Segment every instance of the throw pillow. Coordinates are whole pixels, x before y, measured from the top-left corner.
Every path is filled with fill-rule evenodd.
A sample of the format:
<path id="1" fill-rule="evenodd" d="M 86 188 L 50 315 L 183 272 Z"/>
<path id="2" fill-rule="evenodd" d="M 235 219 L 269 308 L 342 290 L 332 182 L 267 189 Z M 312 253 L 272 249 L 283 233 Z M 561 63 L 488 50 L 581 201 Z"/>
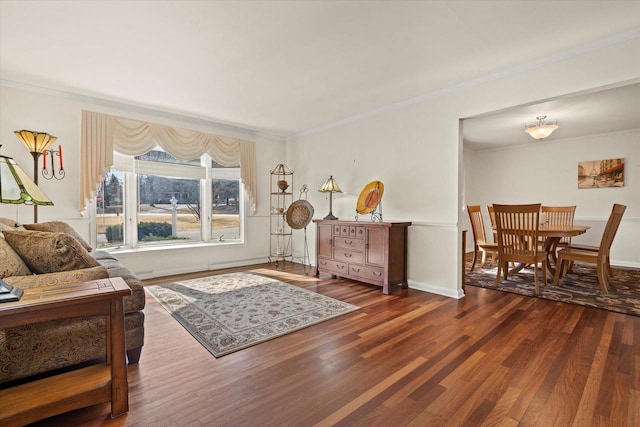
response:
<path id="1" fill-rule="evenodd" d="M 66 233 L 74 237 L 87 251 L 92 251 L 92 246 L 84 240 L 80 234 L 75 231 L 70 225 L 64 222 L 60 221 L 51 221 L 47 222 L 30 224 L 23 224 L 23 227 L 28 230 L 36 231 L 51 232 L 59 232 Z"/>
<path id="2" fill-rule="evenodd" d="M 26 230 L 22 225 L 13 220 L 6 218 L 4 218 L 0 217 L 0 224 L 3 224 L 2 229 L 6 229 L 7 227 L 13 230 Z"/>
<path id="3" fill-rule="evenodd" d="M 3 238 L 0 238 L 0 278 L 15 276 L 24 276 L 31 275 L 31 272 L 27 266 L 17 253 L 13 249 Z"/>
<path id="4" fill-rule="evenodd" d="M 5 239 L 23 260 L 32 272 L 38 274 L 72 270 L 98 266 L 101 265 L 90 256 L 88 252 L 81 246 L 75 238 L 66 233 L 54 232 L 26 231 L 3 231 Z"/>

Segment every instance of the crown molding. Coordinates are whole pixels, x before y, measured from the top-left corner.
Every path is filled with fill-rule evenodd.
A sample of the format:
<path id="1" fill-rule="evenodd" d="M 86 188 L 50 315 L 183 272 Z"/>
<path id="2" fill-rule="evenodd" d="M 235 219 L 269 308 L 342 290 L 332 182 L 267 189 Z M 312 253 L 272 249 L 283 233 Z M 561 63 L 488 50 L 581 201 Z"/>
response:
<path id="1" fill-rule="evenodd" d="M 58 97 L 80 102 L 144 114 L 173 120 L 177 120 L 194 124 L 211 127 L 215 127 L 220 129 L 239 133 L 248 136 L 265 138 L 282 142 L 285 142 L 285 136 L 278 135 L 223 123 L 165 111 L 118 101 L 115 101 L 97 97 L 84 95 L 68 91 L 59 90 L 7 80 L 0 79 L 0 87 L 4 87 L 18 89 L 40 94 Z"/>
<path id="2" fill-rule="evenodd" d="M 640 27 L 627 32 L 620 33 L 604 39 L 584 45 L 514 67 L 499 72 L 493 73 L 455 85 L 430 92 L 422 95 L 349 117 L 287 136 L 287 140 L 297 137 L 316 133 L 391 111 L 401 109 L 407 106 L 442 96 L 442 95 L 478 86 L 496 80 L 509 77 L 574 57 L 629 41 L 640 37 Z"/>

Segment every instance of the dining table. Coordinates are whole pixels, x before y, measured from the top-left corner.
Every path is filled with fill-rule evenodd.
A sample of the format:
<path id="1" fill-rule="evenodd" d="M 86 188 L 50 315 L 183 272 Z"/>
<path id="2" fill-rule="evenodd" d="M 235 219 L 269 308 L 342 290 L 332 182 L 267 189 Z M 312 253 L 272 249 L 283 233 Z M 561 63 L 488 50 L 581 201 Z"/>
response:
<path id="1" fill-rule="evenodd" d="M 561 240 L 566 237 L 574 237 L 585 233 L 591 226 L 579 225 L 562 225 L 545 223 L 540 225 L 539 224 L 538 235 L 544 238 L 544 245 L 543 247 L 546 253 L 546 264 L 547 270 L 552 277 L 555 273 L 555 268 L 557 261 L 557 249 Z M 510 271 L 510 273 L 516 273 L 527 265 L 523 263 L 517 263 Z"/>
<path id="2" fill-rule="evenodd" d="M 585 233 L 591 226 L 579 225 L 559 225 L 546 223 L 539 226 L 538 235 L 545 238 L 544 249 L 546 252 L 546 259 L 547 269 L 552 275 L 555 274 L 555 266 L 557 263 L 557 248 L 561 240 L 566 237 L 574 237 Z"/>

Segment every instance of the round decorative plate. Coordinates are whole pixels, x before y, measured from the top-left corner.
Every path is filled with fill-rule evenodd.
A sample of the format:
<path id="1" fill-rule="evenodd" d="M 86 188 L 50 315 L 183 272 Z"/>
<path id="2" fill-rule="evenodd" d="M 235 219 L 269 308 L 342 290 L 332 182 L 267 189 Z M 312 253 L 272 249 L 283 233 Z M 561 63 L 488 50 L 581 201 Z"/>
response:
<path id="1" fill-rule="evenodd" d="M 356 207 L 356 211 L 360 214 L 367 214 L 375 210 L 379 203 L 382 197 L 384 190 L 384 184 L 380 181 L 372 181 L 365 186 L 361 192 L 358 199 Z"/>
<path id="2" fill-rule="evenodd" d="M 307 226 L 313 217 L 314 209 L 308 201 L 304 200 L 297 200 L 291 204 L 287 210 L 286 215 L 286 220 L 289 225 L 292 229 L 301 229 Z"/>

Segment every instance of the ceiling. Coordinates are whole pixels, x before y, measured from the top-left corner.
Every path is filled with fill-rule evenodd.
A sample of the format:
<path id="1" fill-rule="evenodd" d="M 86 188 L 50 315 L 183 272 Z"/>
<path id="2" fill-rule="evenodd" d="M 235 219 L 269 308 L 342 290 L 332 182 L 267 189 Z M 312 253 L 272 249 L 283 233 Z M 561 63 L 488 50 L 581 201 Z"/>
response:
<path id="1" fill-rule="evenodd" d="M 640 1 L 593 0 L 589 1 L 475 1 L 136 1 L 22 1 L 0 0 L 0 79 L 3 84 L 41 88 L 199 119 L 279 137 L 306 132 L 478 79 L 558 57 L 565 52 L 582 52 L 640 36 Z M 573 97 L 501 113 L 502 115 L 473 118 L 464 129 L 470 144 L 485 142 L 500 144 L 520 139 L 523 125 L 542 113 L 561 122 L 557 135 L 571 136 L 570 124 L 579 127 L 591 126 L 599 116 L 608 116 L 607 127 L 617 120 L 625 121 L 619 113 L 596 111 L 586 105 L 586 98 Z M 625 98 L 634 98 L 637 119 L 637 86 L 632 94 L 620 94 Z M 508 121 L 519 130 L 507 131 Z M 599 94 L 601 100 L 609 100 L 609 95 Z"/>
<path id="2" fill-rule="evenodd" d="M 474 149 L 494 148 L 504 146 L 535 143 L 537 141 L 524 132 L 525 124 L 536 123 L 538 116 L 546 116 L 548 121 L 557 121 L 559 127 L 546 141 L 562 138 L 574 138 L 597 134 L 634 129 L 640 129 L 640 84 L 636 83 L 609 89 L 563 97 L 527 106 L 516 107 L 503 111 L 463 120 L 463 136 L 465 145 Z"/>

